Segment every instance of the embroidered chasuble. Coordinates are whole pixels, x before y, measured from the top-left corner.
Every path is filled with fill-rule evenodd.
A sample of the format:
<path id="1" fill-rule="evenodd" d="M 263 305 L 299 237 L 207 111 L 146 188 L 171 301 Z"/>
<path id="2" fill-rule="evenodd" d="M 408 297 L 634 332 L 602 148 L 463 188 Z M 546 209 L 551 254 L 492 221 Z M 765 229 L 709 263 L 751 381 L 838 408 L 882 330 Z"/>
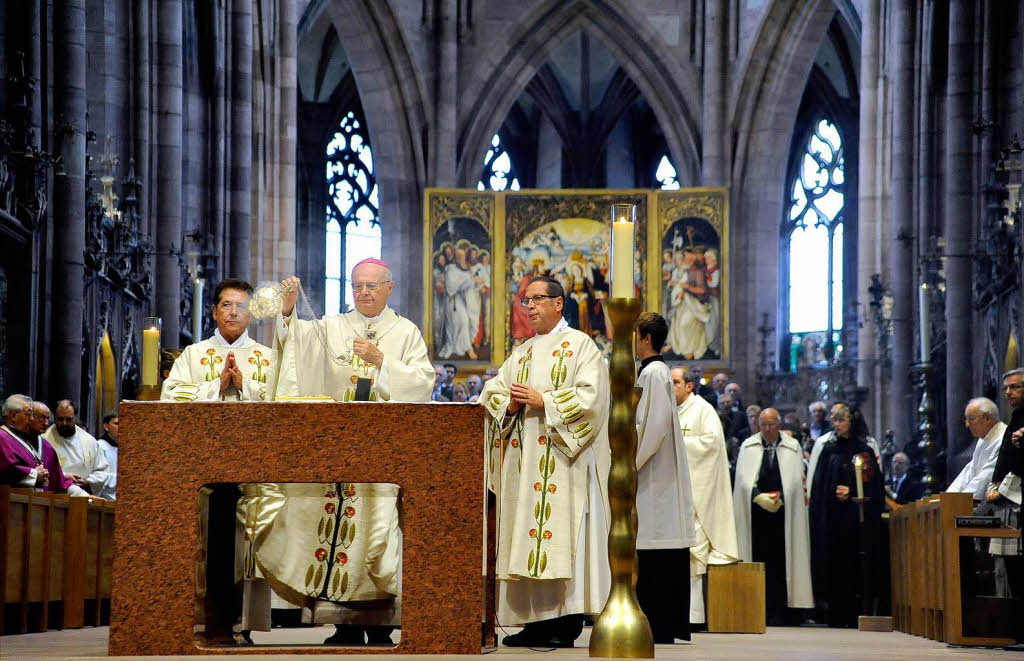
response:
<path id="1" fill-rule="evenodd" d="M 217 330 L 213 337 L 186 347 L 175 361 L 169 374 L 162 387 L 161 399 L 183 402 L 204 401 L 269 401 L 268 385 L 272 386 L 277 365 L 277 356 L 272 349 L 251 339 L 246 331 L 233 343 L 228 343 Z M 220 389 L 220 376 L 229 352 L 234 354 L 235 362 L 242 373 L 242 388 L 237 390 L 232 384 L 222 395 Z"/>
<path id="2" fill-rule="evenodd" d="M 498 541 L 496 571 L 499 582 L 498 619 L 502 624 L 514 625 L 578 613 L 598 613 L 603 608 L 610 586 L 607 547 L 608 525 L 607 478 L 610 461 L 607 426 L 609 400 L 608 369 L 598 348 L 586 334 L 570 328 L 563 318 L 550 333 L 532 337 L 514 350 L 496 377 L 487 382 L 479 398 L 492 419 L 487 426 L 489 483 L 498 500 Z M 526 407 L 508 416 L 510 385 L 517 382 L 528 385 L 543 395 L 544 410 Z"/>
<path id="3" fill-rule="evenodd" d="M 399 486 L 390 484 L 296 484 L 262 485 L 246 491 L 260 506 L 243 513 L 248 541 L 246 577 L 263 577 L 277 595 L 295 606 L 311 607 L 311 622 L 392 625 L 400 623 L 401 566 L 402 535 L 398 511 Z M 354 401 L 359 377 L 371 379 L 370 401 L 429 402 L 435 377 L 421 333 L 413 323 L 386 307 L 378 317 L 368 318 L 355 311 L 314 321 L 279 317 L 274 342 L 282 360 L 274 398 L 329 395 L 341 402 Z M 370 340 L 385 355 L 381 371 L 351 352 L 354 338 Z"/>
<path id="4" fill-rule="evenodd" d="M 376 318 L 368 318 L 355 311 L 314 321 L 301 320 L 293 317 L 278 320 L 275 344 L 281 355 L 281 371 L 277 383 L 277 397 L 321 395 L 333 396 L 339 401 L 353 401 L 358 378 L 371 378 L 370 401 L 429 402 L 435 376 L 420 329 L 387 306 Z M 381 370 L 363 361 L 351 351 L 355 337 L 372 341 L 385 356 Z M 321 331 L 327 348 L 321 342 Z"/>

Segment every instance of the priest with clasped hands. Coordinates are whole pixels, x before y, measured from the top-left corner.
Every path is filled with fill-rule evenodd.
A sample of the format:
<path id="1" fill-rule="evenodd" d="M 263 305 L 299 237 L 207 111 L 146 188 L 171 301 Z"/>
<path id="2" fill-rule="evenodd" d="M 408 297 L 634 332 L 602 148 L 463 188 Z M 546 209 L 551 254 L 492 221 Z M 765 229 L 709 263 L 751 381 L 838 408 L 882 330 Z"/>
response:
<path id="1" fill-rule="evenodd" d="M 497 496 L 498 512 L 496 575 L 498 582 L 497 620 L 503 625 L 524 625 L 523 631 L 503 638 L 505 646 L 572 647 L 582 630 L 584 614 L 600 613 L 609 593 L 607 477 L 611 458 L 607 429 L 609 405 L 609 370 L 600 351 L 588 334 L 570 328 L 562 315 L 565 294 L 560 282 L 542 275 L 531 279 L 522 299 L 529 325 L 536 334 L 514 349 L 497 376 L 487 381 L 478 399 L 491 418 L 487 427 L 489 483 Z"/>
<path id="2" fill-rule="evenodd" d="M 281 484 L 272 491 L 262 484 L 260 511 L 251 511 L 245 525 L 253 561 L 250 573 L 263 578 L 278 596 L 294 606 L 305 608 L 313 624 L 336 624 L 337 631 L 324 644 L 359 645 L 390 645 L 393 628 L 400 624 L 402 536 L 398 512 L 399 486 L 392 484 L 295 484 Z M 282 358 L 275 394 L 278 401 L 296 397 L 332 397 L 340 402 L 371 401 L 428 402 L 433 388 L 434 373 L 421 332 L 412 322 L 397 314 L 386 304 L 395 286 L 390 268 L 380 259 L 365 259 L 352 268 L 351 279 L 355 310 L 317 320 L 298 320 L 295 309 L 300 293 L 298 277 L 282 281 L 285 293 L 273 343 Z"/>

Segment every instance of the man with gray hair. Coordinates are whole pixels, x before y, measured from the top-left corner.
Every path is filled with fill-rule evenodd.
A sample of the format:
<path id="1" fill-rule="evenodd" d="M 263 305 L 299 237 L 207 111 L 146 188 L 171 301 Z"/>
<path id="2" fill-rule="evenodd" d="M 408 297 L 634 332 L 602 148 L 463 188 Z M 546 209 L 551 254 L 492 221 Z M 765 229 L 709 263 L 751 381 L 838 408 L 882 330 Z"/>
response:
<path id="1" fill-rule="evenodd" d="M 995 403 L 988 398 L 980 397 L 969 401 L 965 409 L 965 425 L 978 440 L 971 459 L 946 490 L 950 492 L 972 493 L 975 501 L 984 501 L 988 485 L 991 480 L 1007 425 L 999 420 L 999 412 Z"/>
<path id="2" fill-rule="evenodd" d="M 32 400 L 24 395 L 11 395 L 2 403 L 3 425 L 0 429 L 0 484 L 68 494 L 74 496 L 87 496 L 88 494 L 63 473 L 56 453 L 53 447 L 35 431 L 32 415 Z"/>

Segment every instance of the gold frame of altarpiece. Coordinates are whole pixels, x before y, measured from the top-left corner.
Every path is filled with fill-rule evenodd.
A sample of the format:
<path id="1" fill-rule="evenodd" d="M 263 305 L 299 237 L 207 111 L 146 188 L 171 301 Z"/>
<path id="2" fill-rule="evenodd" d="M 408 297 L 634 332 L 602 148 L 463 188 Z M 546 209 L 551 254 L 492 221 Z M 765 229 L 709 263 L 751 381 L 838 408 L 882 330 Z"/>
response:
<path id="1" fill-rule="evenodd" d="M 434 363 L 451 362 L 459 366 L 461 373 L 481 373 L 489 364 L 500 365 L 508 354 L 512 308 L 508 301 L 508 270 L 511 253 L 522 239 L 541 228 L 561 222 L 595 221 L 610 225 L 610 207 L 612 203 L 631 202 L 637 204 L 637 242 L 643 260 L 641 291 L 645 309 L 662 312 L 661 288 L 650 284 L 661 282 L 662 244 L 676 221 L 695 218 L 703 219 L 718 234 L 721 271 L 721 321 L 722 351 L 720 357 L 699 360 L 707 368 L 729 369 L 730 363 L 730 289 L 731 275 L 728 188 L 694 188 L 669 191 L 634 189 L 585 189 L 525 190 L 498 193 L 471 189 L 428 188 L 424 193 L 423 258 L 424 304 L 423 330 L 430 358 Z M 455 218 L 472 219 L 482 226 L 490 239 L 491 271 L 490 295 L 488 303 L 490 338 L 489 346 L 490 360 L 442 359 L 437 356 L 440 347 L 434 346 L 433 273 L 435 234 L 441 225 Z"/>

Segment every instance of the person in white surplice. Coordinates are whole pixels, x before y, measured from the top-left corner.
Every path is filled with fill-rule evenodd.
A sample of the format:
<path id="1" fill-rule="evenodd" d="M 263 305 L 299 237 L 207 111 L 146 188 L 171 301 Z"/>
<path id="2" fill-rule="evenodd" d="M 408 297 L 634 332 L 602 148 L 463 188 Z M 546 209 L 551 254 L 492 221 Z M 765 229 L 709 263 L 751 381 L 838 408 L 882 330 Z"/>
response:
<path id="1" fill-rule="evenodd" d="M 391 644 L 392 629 L 400 624 L 402 535 L 398 512 L 399 486 L 391 484 L 283 484 L 278 493 L 265 497 L 265 509 L 247 521 L 254 563 L 276 593 L 291 604 L 307 608 L 313 623 L 337 624 L 337 632 L 325 644 Z M 287 292 L 277 324 L 274 347 L 280 352 L 281 367 L 276 386 L 276 400 L 307 396 L 330 396 L 340 401 L 429 402 L 435 376 L 420 329 L 386 305 L 395 285 L 390 268 L 383 261 L 370 258 L 357 263 L 350 274 L 356 309 L 345 314 L 305 322 L 293 316 L 300 288 L 296 277 L 281 282 Z"/>
<path id="2" fill-rule="evenodd" d="M 531 279 L 522 298 L 530 327 L 537 334 L 514 349 L 495 377 L 487 381 L 478 400 L 495 423 L 487 426 L 489 481 L 498 501 L 497 561 L 498 596 L 497 619 L 503 625 L 524 625 L 523 631 L 503 638 L 505 646 L 571 647 L 582 630 L 584 614 L 600 613 L 609 593 L 607 477 L 610 461 L 607 427 L 609 400 L 608 368 L 600 351 L 589 336 L 569 327 L 562 314 L 566 294 L 556 279 L 538 276 Z"/>
<path id="3" fill-rule="evenodd" d="M 810 608 L 814 606 L 811 577 L 809 517 L 804 482 L 804 467 L 801 447 L 793 437 L 780 434 L 781 419 L 777 410 L 768 407 L 761 412 L 759 420 L 760 431 L 743 442 L 738 455 L 733 496 L 740 558 L 746 562 L 764 562 L 765 569 L 766 618 L 773 624 L 791 624 L 800 614 L 787 612 L 786 608 Z"/>
<path id="4" fill-rule="evenodd" d="M 978 440 L 971 459 L 949 486 L 946 491 L 972 493 L 975 501 L 983 501 L 994 471 L 1003 438 L 1007 425 L 1000 421 L 998 408 L 992 400 L 983 397 L 970 400 L 965 409 L 965 425 Z"/>
<path id="5" fill-rule="evenodd" d="M 704 582 L 708 565 L 724 565 L 736 562 L 739 558 L 729 469 L 728 452 L 720 417 L 713 406 L 694 392 L 697 381 L 696 376 L 686 367 L 677 367 L 671 370 L 678 419 L 686 451 L 695 506 L 696 543 L 691 546 L 689 555 L 690 599 L 689 623 L 702 624 L 706 622 L 704 599 Z"/>
<path id="6" fill-rule="evenodd" d="M 637 600 L 651 627 L 654 643 L 673 644 L 675 638 L 690 640 L 689 616 L 690 598 L 689 572 L 681 569 L 688 566 L 689 548 L 695 545 L 694 505 L 686 451 L 683 446 L 683 435 L 678 421 L 670 371 L 660 353 L 668 333 L 668 324 L 660 314 L 645 311 L 638 318 L 636 325 L 636 354 L 642 363 L 636 386 L 642 390 L 636 413 L 638 444 L 636 460 L 638 471 L 636 505 L 638 524 L 636 548 L 638 567 L 636 586 Z"/>

